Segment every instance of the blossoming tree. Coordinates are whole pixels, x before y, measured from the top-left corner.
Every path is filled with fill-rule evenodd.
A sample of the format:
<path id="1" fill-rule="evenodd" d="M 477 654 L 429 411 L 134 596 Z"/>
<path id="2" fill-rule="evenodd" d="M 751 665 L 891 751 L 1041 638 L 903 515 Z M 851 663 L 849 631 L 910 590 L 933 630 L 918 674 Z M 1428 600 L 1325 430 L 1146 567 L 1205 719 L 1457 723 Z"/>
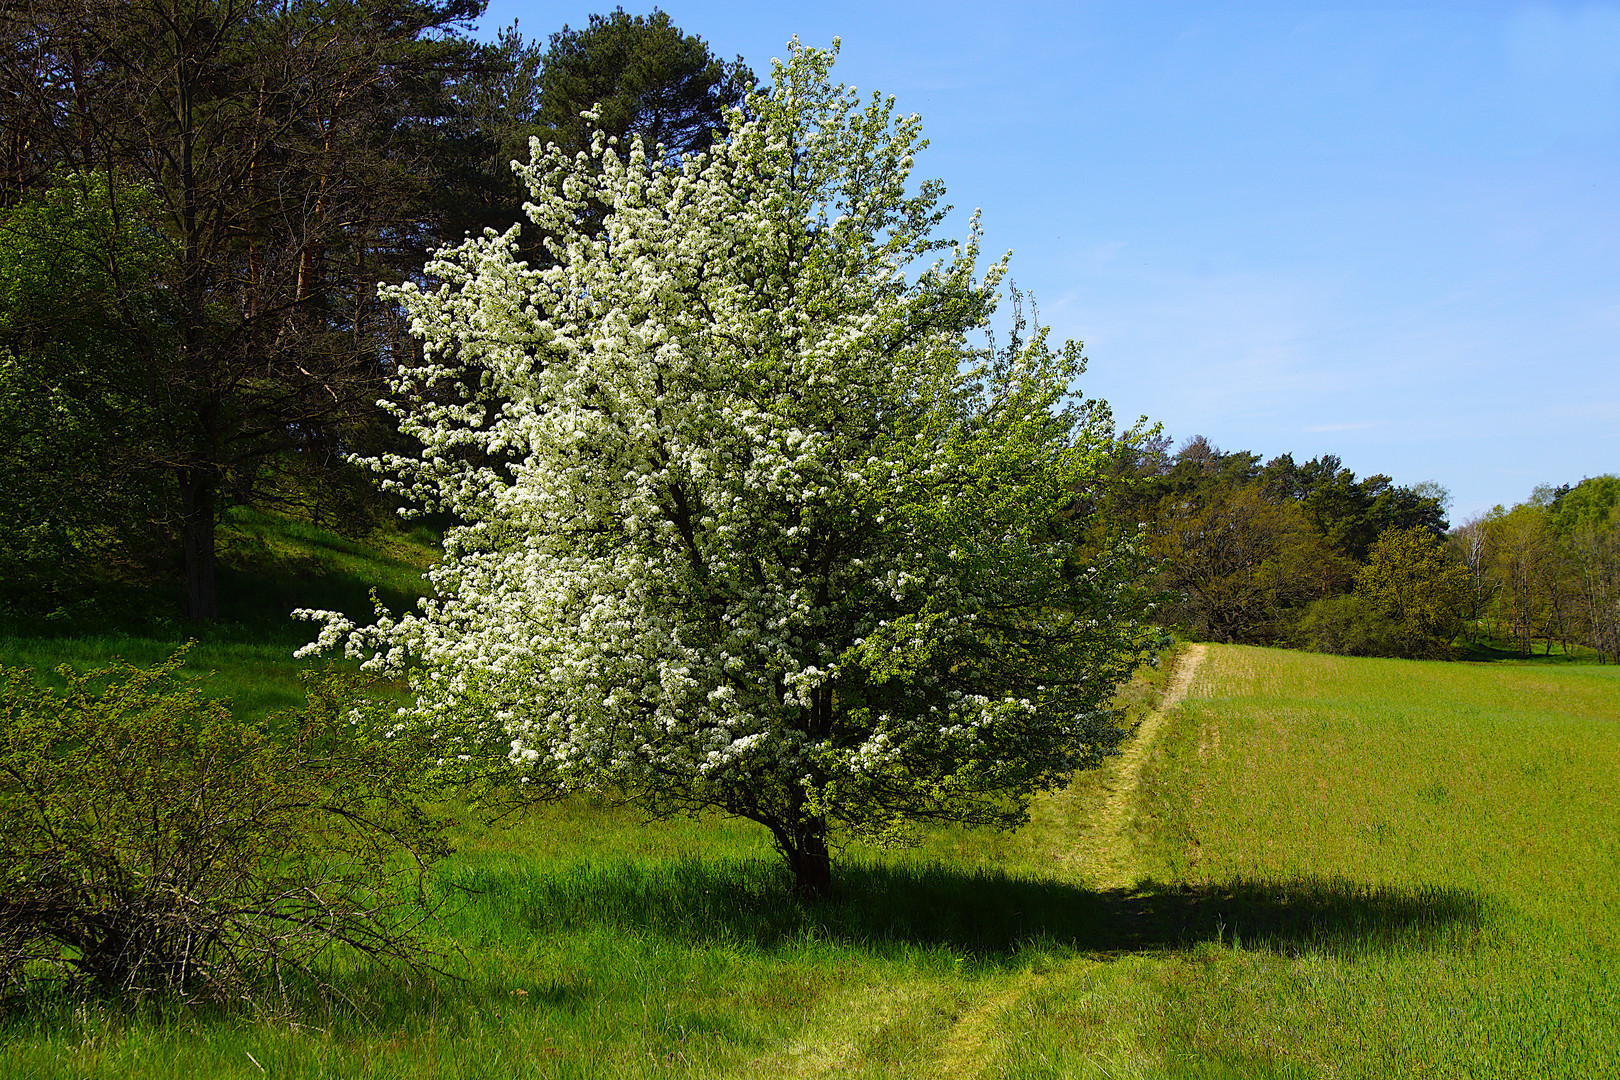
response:
<path id="1" fill-rule="evenodd" d="M 541 789 L 602 791 L 660 814 L 721 810 L 769 828 L 801 891 L 818 896 L 832 888 L 828 841 L 835 832 L 900 840 L 916 822 L 1019 823 L 1030 796 L 1101 760 L 1122 736 L 1108 702 L 1155 640 L 1130 538 L 1090 544 L 1077 560 L 1076 537 L 1095 528 L 1082 509 L 1113 444 L 1107 404 L 1069 394 L 1084 364 L 1075 343 L 1053 351 L 1039 330 L 997 350 L 984 337 L 1006 261 L 977 276 L 978 228 L 960 245 L 931 237 L 944 212 L 937 181 L 908 187 L 920 122 L 829 81 L 833 53 L 795 45 L 770 86 L 707 154 L 675 162 L 599 138 L 592 158 L 539 150 L 519 171 L 533 197 L 527 212 L 551 253 L 543 266 L 516 261 L 516 231 L 470 240 L 430 264 L 436 290 L 397 289 L 428 359 L 399 377 L 401 428 L 421 441 L 423 453 L 373 463 L 394 490 L 457 518 L 419 611 L 361 628 L 330 612 L 317 644 L 411 670 L 418 714 L 479 755 L 497 751 Z M 605 232 L 577 228 L 606 206 Z"/>

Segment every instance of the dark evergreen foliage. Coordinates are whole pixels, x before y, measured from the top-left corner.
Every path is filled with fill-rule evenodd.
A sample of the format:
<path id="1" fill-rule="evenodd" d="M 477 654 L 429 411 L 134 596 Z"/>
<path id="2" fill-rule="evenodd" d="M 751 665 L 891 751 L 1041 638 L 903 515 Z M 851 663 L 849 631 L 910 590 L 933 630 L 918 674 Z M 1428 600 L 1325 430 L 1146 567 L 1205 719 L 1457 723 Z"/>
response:
<path id="1" fill-rule="evenodd" d="M 657 144 L 670 156 L 701 153 L 726 126 L 725 110 L 741 106 L 757 79 L 740 57 L 729 63 L 714 57 L 703 40 L 672 25 L 669 16 L 655 7 L 649 16 L 628 16 L 620 6 L 610 15 L 592 15 L 585 30 L 563 29 L 553 34 L 539 72 L 538 121 L 543 142 L 554 142 L 570 152 L 586 151 L 597 129 L 627 145 L 634 136 L 641 136 L 650 154 Z M 597 119 L 588 120 L 580 114 L 594 106 Z"/>
<path id="2" fill-rule="evenodd" d="M 0 296 L 0 348 L 27 360 L 0 388 L 0 455 L 28 474 L 11 501 L 45 523 L 7 550 L 41 577 L 73 578 L 75 558 L 106 564 L 117 553 L 84 518 L 115 519 L 114 533 L 170 540 L 171 564 L 184 564 L 188 615 L 215 615 L 214 527 L 233 501 L 294 508 L 317 520 L 364 531 L 384 506 L 345 462 L 352 451 L 375 452 L 399 439 L 375 405 L 389 371 L 414 359 L 398 310 L 378 298 L 376 285 L 418 275 L 427 252 L 472 230 L 508 227 L 522 216 L 510 160 L 527 157 L 530 136 L 580 143 L 587 123 L 577 114 L 598 102 L 610 131 L 685 151 L 704 147 L 755 81 L 742 62 L 724 63 L 662 14 L 593 16 L 587 30 L 561 30 L 543 52 L 510 29 L 488 46 L 464 36 L 485 0 L 15 0 L 0 6 L 0 96 L 7 122 L 0 163 L 0 229 L 36 221 L 45 202 L 77 201 L 81 230 L 69 240 L 75 265 L 37 258 L 25 277 L 55 273 L 75 288 L 48 313 L 34 293 Z M 67 457 L 145 493 L 140 499 L 86 497 L 112 484 L 66 489 L 43 465 Z M 65 397 L 74 421 L 46 439 L 49 412 Z M 131 260 L 129 235 L 146 239 L 162 256 Z M 10 263 L 45 250 L 33 240 L 10 244 Z M 154 295 L 164 302 L 161 323 L 148 317 Z M 73 225 L 58 212 L 54 236 Z"/>
<path id="3" fill-rule="evenodd" d="M 439 228 L 434 212 L 440 128 L 456 106 L 444 87 L 478 65 L 483 49 L 458 34 L 483 9 L 480 0 L 30 0 L 0 11 L 0 82 L 19 133 L 8 142 L 6 204 L 25 206 L 54 175 L 78 183 L 85 201 L 100 193 L 108 213 L 162 239 L 168 253 L 157 280 L 168 302 L 164 341 L 127 324 L 118 333 L 140 344 L 112 358 L 136 366 L 149 440 L 127 453 L 168 470 L 174 503 L 164 514 L 178 536 L 186 572 L 188 615 L 215 615 L 214 528 L 225 504 L 286 494 L 276 475 L 336 465 L 354 444 L 378 433 L 374 403 L 404 338 L 396 312 L 377 298 L 376 283 L 415 272 Z M 101 309 L 126 314 L 154 283 L 121 271 L 119 250 L 84 234 L 86 253 L 106 287 Z"/>

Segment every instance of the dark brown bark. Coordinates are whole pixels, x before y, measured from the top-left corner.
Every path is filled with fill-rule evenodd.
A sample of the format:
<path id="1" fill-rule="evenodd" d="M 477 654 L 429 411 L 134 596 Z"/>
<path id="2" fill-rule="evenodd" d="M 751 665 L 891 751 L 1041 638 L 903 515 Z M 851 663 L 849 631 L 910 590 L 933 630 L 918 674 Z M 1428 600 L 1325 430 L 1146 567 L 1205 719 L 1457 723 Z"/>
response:
<path id="1" fill-rule="evenodd" d="M 794 877 L 795 892 L 806 899 L 823 900 L 832 897 L 833 888 L 830 853 L 828 845 L 826 820 L 819 818 L 805 818 L 790 826 L 775 829 L 778 846 L 787 860 Z"/>
<path id="2" fill-rule="evenodd" d="M 187 585 L 185 608 L 186 616 L 193 619 L 212 619 L 218 616 L 215 567 L 215 529 L 217 521 L 217 493 L 213 479 L 194 471 L 181 475 L 182 505 L 182 543 Z"/>

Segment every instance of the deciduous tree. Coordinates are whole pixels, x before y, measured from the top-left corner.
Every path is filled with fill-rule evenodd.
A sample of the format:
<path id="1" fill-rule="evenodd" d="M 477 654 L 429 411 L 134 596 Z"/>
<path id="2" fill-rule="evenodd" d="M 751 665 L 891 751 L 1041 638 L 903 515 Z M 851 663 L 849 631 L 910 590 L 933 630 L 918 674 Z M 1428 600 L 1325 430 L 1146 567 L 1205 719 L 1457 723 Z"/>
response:
<path id="1" fill-rule="evenodd" d="M 1546 636 L 1550 653 L 1551 636 L 1548 625 L 1554 591 L 1563 587 L 1559 579 L 1560 554 L 1545 506 L 1525 502 L 1498 517 L 1492 523 L 1493 548 L 1495 553 L 1494 573 L 1501 586 L 1500 607 L 1511 634 L 1525 653 L 1531 652 L 1536 636 Z"/>
<path id="2" fill-rule="evenodd" d="M 1464 616 L 1470 628 L 1474 628 L 1485 613 L 1491 600 L 1500 589 L 1500 583 L 1494 575 L 1495 554 L 1492 536 L 1492 514 L 1477 514 L 1450 532 L 1448 540 L 1459 558 L 1469 571 L 1469 586 Z"/>
<path id="3" fill-rule="evenodd" d="M 320 639 L 385 664 L 415 660 L 416 716 L 460 740 L 459 753 L 506 755 L 536 788 L 605 791 L 659 814 L 722 810 L 768 828 L 805 893 L 831 889 L 829 834 L 835 829 L 896 839 L 915 821 L 1020 822 L 1029 796 L 1102 759 L 1122 736 L 1109 704 L 1116 687 L 1155 646 L 1136 550 L 1127 536 L 1075 562 L 1076 496 L 1108 473 L 1114 426 L 1106 404 L 1069 395 L 1083 364 L 1077 344 L 1053 351 L 1040 332 L 987 352 L 969 341 L 990 319 L 1004 263 L 977 273 L 978 231 L 958 245 L 936 240 L 942 186 L 910 181 L 921 123 L 829 82 L 833 54 L 794 44 L 771 85 L 705 154 L 678 163 L 598 136 L 588 162 L 555 148 L 522 170 L 553 258 L 540 267 L 515 258 L 516 232 L 469 241 L 429 267 L 442 288 L 400 291 L 429 357 L 401 419 L 426 452 L 376 462 L 391 485 L 461 517 L 431 578 L 438 595 L 416 612 L 361 629 L 330 613 Z M 600 233 L 579 226 L 590 205 L 608 208 Z"/>
<path id="4" fill-rule="evenodd" d="M 1273 641 L 1283 637 L 1287 620 L 1308 602 L 1337 592 L 1349 575 L 1349 566 L 1309 526 L 1297 503 L 1268 499 L 1256 486 L 1214 490 L 1165 498 L 1158 515 L 1161 531 L 1157 552 L 1163 557 L 1163 582 L 1184 597 L 1172 611 L 1193 631 L 1225 641 Z"/>
<path id="5" fill-rule="evenodd" d="M 1468 600 L 1470 577 L 1468 568 L 1429 528 L 1417 527 L 1385 530 L 1372 545 L 1367 564 L 1356 570 L 1356 594 L 1403 628 L 1411 644 L 1409 654 L 1421 654 L 1430 645 L 1441 649 L 1457 635 Z"/>

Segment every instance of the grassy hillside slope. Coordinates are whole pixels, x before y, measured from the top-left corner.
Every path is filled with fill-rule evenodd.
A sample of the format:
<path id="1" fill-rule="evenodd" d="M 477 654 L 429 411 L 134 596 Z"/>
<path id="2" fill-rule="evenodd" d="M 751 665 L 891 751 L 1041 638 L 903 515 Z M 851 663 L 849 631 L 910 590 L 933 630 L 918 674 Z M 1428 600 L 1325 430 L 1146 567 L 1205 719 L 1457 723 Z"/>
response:
<path id="1" fill-rule="evenodd" d="M 422 572 L 439 556 L 434 536 L 426 532 L 380 532 L 362 542 L 280 515 L 238 507 L 220 528 L 219 575 L 221 618 L 202 624 L 179 618 L 178 589 L 168 586 L 104 585 L 55 612 L 0 613 L 0 665 L 33 668 L 42 682 L 56 681 L 51 673 L 64 662 L 81 670 L 102 665 L 115 656 L 140 665 L 155 664 L 188 640 L 197 641 L 187 658 L 188 671 L 210 676 L 209 693 L 231 698 L 238 710 L 254 716 L 301 703 L 300 663 L 293 661 L 292 652 L 315 636 L 316 626 L 289 618 L 295 608 L 333 609 L 363 618 L 371 615 L 371 590 L 394 611 L 406 609 L 423 590 Z"/>

